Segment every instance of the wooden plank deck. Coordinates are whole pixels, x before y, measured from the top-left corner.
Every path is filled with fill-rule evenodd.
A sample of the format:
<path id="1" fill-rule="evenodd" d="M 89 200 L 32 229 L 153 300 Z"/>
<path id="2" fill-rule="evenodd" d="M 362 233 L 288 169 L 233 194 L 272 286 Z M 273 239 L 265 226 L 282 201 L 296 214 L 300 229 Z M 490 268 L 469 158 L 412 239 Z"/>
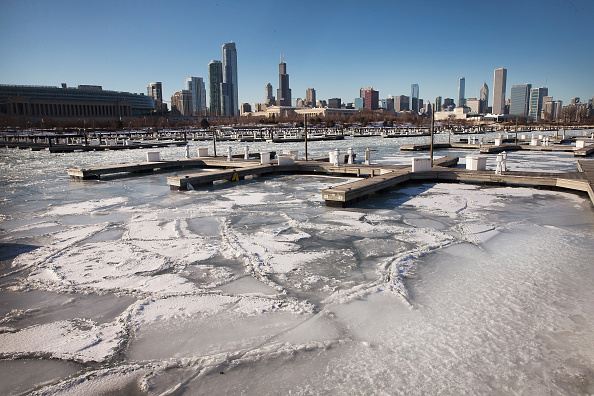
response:
<path id="1" fill-rule="evenodd" d="M 579 172 L 583 172 L 588 183 L 587 187 L 587 191 L 593 203 L 594 203 L 594 160 L 578 160 L 577 164 Z"/>
<path id="2" fill-rule="evenodd" d="M 280 166 L 275 163 L 261 165 L 259 159 L 228 161 L 226 157 L 202 157 L 176 160 L 113 165 L 89 168 L 69 169 L 68 173 L 71 178 L 85 179 L 99 176 L 105 174 L 127 172 L 144 172 L 158 169 L 191 167 L 206 168 L 220 168 L 220 170 L 196 172 L 168 177 L 167 182 L 171 190 L 187 190 L 209 185 L 218 180 L 241 180 L 248 176 L 258 176 L 270 174 L 285 174 L 289 173 L 351 176 L 360 178 L 351 182 L 322 190 L 322 196 L 326 205 L 346 207 L 362 200 L 374 193 L 383 192 L 406 181 L 413 180 L 436 182 L 462 182 L 507 185 L 520 185 L 571 190 L 587 192 L 594 205 L 594 160 L 578 160 L 578 172 L 556 173 L 506 171 L 502 174 L 497 174 L 492 170 L 474 171 L 461 168 L 450 168 L 458 164 L 458 157 L 445 157 L 434 160 L 434 166 L 427 172 L 412 172 L 412 166 L 407 165 L 359 164 L 341 164 L 337 166 L 326 161 L 297 161 L 293 164 Z"/>
<path id="3" fill-rule="evenodd" d="M 198 168 L 205 167 L 219 167 L 224 168 L 229 167 L 238 168 L 252 166 L 261 162 L 257 159 L 233 161 L 227 161 L 227 157 L 205 157 L 185 158 L 174 160 L 167 160 L 152 162 L 146 162 L 130 163 L 91 167 L 66 169 L 68 174 L 72 179 L 98 179 L 102 175 L 121 173 L 135 173 L 150 172 L 159 169 L 174 169 L 190 167 Z"/>
<path id="4" fill-rule="evenodd" d="M 480 183 L 503 185 L 521 185 L 572 190 L 588 192 L 594 205 L 594 161 L 580 161 L 580 172 L 558 173 L 528 172 L 504 172 L 504 174 L 495 174 L 494 170 L 476 171 L 459 168 L 449 168 L 441 165 L 438 161 L 430 171 L 413 173 L 411 166 L 399 171 L 395 170 L 391 172 L 363 180 L 360 180 L 323 190 L 322 195 L 327 206 L 334 206 L 347 207 L 366 198 L 369 194 L 385 191 L 392 187 L 410 180 L 414 180 L 438 182 L 442 181 L 455 182 Z M 581 169 L 589 169 L 589 173 Z"/>
<path id="5" fill-rule="evenodd" d="M 559 145 L 539 146 L 535 146 L 528 144 L 503 144 L 499 145 L 489 144 L 477 144 L 455 143 L 434 143 L 434 149 L 459 149 L 478 150 L 482 154 L 490 154 L 499 153 L 505 151 L 517 151 L 521 150 L 567 152 L 573 152 L 575 156 L 587 156 L 594 153 L 594 146 L 587 146 L 581 149 L 576 149 L 575 146 Z M 422 144 L 404 145 L 400 147 L 400 150 L 405 151 L 426 151 L 430 149 L 430 144 Z"/>

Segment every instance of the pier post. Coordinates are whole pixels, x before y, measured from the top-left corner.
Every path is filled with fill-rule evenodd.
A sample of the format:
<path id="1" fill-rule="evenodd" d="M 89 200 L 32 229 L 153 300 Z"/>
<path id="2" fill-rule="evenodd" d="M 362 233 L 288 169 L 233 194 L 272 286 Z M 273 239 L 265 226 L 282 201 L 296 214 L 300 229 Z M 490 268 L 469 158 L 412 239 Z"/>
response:
<path id="1" fill-rule="evenodd" d="M 370 165 L 370 151 L 369 147 L 367 147 L 365 153 L 365 163 L 366 165 Z"/>
<path id="2" fill-rule="evenodd" d="M 228 148 L 228 156 L 227 160 L 230 161 L 232 161 L 232 149 L 230 145 Z"/>
<path id="3" fill-rule="evenodd" d="M 353 158 L 353 149 L 351 147 L 347 150 L 348 154 L 348 164 L 352 164 L 354 163 Z"/>
<path id="4" fill-rule="evenodd" d="M 433 154 L 434 134 L 434 111 L 432 111 L 431 116 L 431 123 L 430 134 L 431 138 L 430 145 L 430 151 L 431 167 L 433 167 Z"/>
<path id="5" fill-rule="evenodd" d="M 307 122 L 307 114 L 304 114 L 304 135 L 305 153 L 305 161 L 309 160 L 308 159 L 308 141 Z"/>
<path id="6" fill-rule="evenodd" d="M 248 160 L 249 158 L 249 145 L 247 145 L 245 146 L 244 159 Z"/>

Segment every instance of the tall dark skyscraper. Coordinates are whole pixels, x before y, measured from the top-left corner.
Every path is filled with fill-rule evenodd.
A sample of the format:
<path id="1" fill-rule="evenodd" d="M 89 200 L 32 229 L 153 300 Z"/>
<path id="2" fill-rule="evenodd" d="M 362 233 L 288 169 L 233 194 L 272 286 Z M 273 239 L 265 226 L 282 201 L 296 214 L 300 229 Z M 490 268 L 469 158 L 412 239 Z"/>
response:
<path id="1" fill-rule="evenodd" d="M 465 77 L 463 77 L 459 79 L 458 96 L 458 107 L 462 107 L 466 105 L 465 96 Z"/>
<path id="2" fill-rule="evenodd" d="M 286 64 L 281 57 L 281 61 L 279 65 L 279 87 L 277 91 L 277 105 L 282 106 L 291 106 L 291 91 L 289 87 L 289 76 L 286 72 Z"/>
<path id="3" fill-rule="evenodd" d="M 237 53 L 235 43 L 227 43 L 222 46 L 222 75 L 221 98 L 221 115 L 235 116 L 239 115 L 238 91 L 237 74 Z"/>
<path id="4" fill-rule="evenodd" d="M 411 86 L 410 107 L 411 111 L 416 115 L 419 111 L 419 85 L 417 84 L 412 84 Z"/>
<path id="5" fill-rule="evenodd" d="M 209 81 L 210 103 L 210 112 L 211 116 L 218 116 L 222 115 L 221 110 L 221 88 L 223 76 L 222 75 L 222 65 L 221 61 L 216 60 L 212 60 L 209 64 Z"/>

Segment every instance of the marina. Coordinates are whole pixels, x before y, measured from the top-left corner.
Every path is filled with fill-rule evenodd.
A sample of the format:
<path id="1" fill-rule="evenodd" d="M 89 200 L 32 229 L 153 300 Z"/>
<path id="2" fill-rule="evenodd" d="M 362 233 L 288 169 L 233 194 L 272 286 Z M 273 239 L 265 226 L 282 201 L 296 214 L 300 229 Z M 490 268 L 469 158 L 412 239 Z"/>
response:
<path id="1" fill-rule="evenodd" d="M 409 181 L 478 183 L 504 185 L 518 185 L 569 190 L 588 193 L 594 205 L 594 197 L 591 186 L 594 181 L 594 169 L 591 165 L 592 161 L 577 161 L 577 172 L 554 173 L 536 172 L 512 172 L 504 169 L 495 172 L 484 169 L 469 169 L 455 168 L 459 161 L 459 157 L 445 157 L 437 159 L 431 164 L 431 157 L 413 158 L 413 165 L 380 165 L 362 164 L 346 163 L 346 155 L 340 164 L 337 160 L 330 162 L 330 157 L 322 157 L 311 161 L 295 160 L 296 155 L 281 155 L 276 159 L 268 153 L 264 156 L 258 151 L 258 158 L 250 159 L 249 152 L 240 160 L 240 154 L 229 154 L 226 160 L 222 157 L 201 157 L 162 161 L 154 161 L 83 168 L 67 169 L 70 179 L 81 180 L 98 178 L 102 175 L 118 173 L 139 173 L 182 168 L 201 168 L 200 172 L 188 173 L 167 177 L 167 183 L 171 190 L 190 190 L 211 185 L 217 181 L 238 182 L 243 179 L 275 174 L 318 174 L 334 176 L 348 176 L 360 178 L 359 180 L 324 189 L 321 193 L 327 206 L 349 207 L 367 198 L 370 194 L 387 191 L 391 188 Z"/>

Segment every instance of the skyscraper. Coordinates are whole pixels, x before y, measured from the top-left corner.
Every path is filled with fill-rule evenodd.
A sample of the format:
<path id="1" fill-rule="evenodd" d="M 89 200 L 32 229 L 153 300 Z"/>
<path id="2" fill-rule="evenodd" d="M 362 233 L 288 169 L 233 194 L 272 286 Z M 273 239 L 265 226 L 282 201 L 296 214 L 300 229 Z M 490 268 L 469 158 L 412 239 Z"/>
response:
<path id="1" fill-rule="evenodd" d="M 462 107 L 465 106 L 465 78 L 463 77 L 459 79 L 458 96 L 458 107 Z"/>
<path id="2" fill-rule="evenodd" d="M 530 95 L 531 88 L 531 84 L 523 84 L 521 85 L 513 85 L 511 89 L 511 95 L 510 114 L 517 116 L 526 116 L 528 115 Z"/>
<path id="3" fill-rule="evenodd" d="M 419 110 L 419 85 L 417 84 L 412 84 L 411 86 L 410 107 L 410 108 L 414 114 L 418 114 Z"/>
<path id="4" fill-rule="evenodd" d="M 316 103 L 316 92 L 314 88 L 308 88 L 306 91 L 306 105 L 308 106 L 315 107 Z"/>
<path id="5" fill-rule="evenodd" d="M 529 109 L 528 116 L 532 117 L 533 121 L 539 121 L 541 113 L 543 104 L 543 98 L 548 95 L 548 88 L 540 87 L 542 88 L 533 88 L 530 90 Z"/>
<path id="6" fill-rule="evenodd" d="M 205 84 L 202 77 L 187 77 L 185 81 L 185 90 L 188 90 L 192 92 L 192 97 L 193 115 L 204 115 L 206 107 L 206 99 Z"/>
<path id="7" fill-rule="evenodd" d="M 274 104 L 275 99 L 273 95 L 273 88 L 271 84 L 269 83 L 268 82 L 265 88 L 265 103 L 268 104 Z"/>
<path id="8" fill-rule="evenodd" d="M 367 89 L 365 92 L 365 98 L 364 105 L 366 109 L 373 110 L 377 110 L 379 107 L 379 91 L 377 91 L 372 88 L 371 89 Z"/>
<path id="9" fill-rule="evenodd" d="M 151 82 L 147 87 L 147 95 L 153 98 L 153 99 L 155 106 L 155 110 L 157 111 L 161 111 L 163 106 L 162 89 L 162 83 L 160 82 Z"/>
<path id="10" fill-rule="evenodd" d="M 403 95 L 399 95 L 394 97 L 394 108 L 396 112 L 406 111 L 410 111 L 409 102 L 409 97 Z"/>
<path id="11" fill-rule="evenodd" d="M 485 81 L 481 88 L 480 93 L 479 100 L 483 101 L 482 102 L 482 112 L 485 113 L 488 111 L 488 102 L 489 90 L 487 85 Z"/>
<path id="12" fill-rule="evenodd" d="M 193 114 L 192 93 L 190 90 L 182 90 L 177 92 L 171 96 L 171 109 L 172 113 L 178 114 L 184 116 L 189 116 Z"/>
<path id="13" fill-rule="evenodd" d="M 221 61 L 216 60 L 212 60 L 209 64 L 209 82 L 210 104 L 210 112 L 211 116 L 218 116 L 222 115 L 221 110 L 221 96 L 222 74 L 222 65 Z"/>
<path id="14" fill-rule="evenodd" d="M 222 46 L 222 77 L 221 98 L 221 111 L 223 115 L 234 116 L 239 115 L 237 65 L 237 55 L 235 43 L 227 43 Z"/>
<path id="15" fill-rule="evenodd" d="M 494 71 L 493 105 L 492 114 L 505 114 L 505 102 L 506 80 L 507 70 L 504 68 L 499 68 Z"/>
<path id="16" fill-rule="evenodd" d="M 280 106 L 291 106 L 291 91 L 289 87 L 289 76 L 286 72 L 286 64 L 282 58 L 279 64 L 279 87 L 277 91 L 277 104 Z"/>
<path id="17" fill-rule="evenodd" d="M 441 96 L 437 96 L 435 100 L 435 111 L 441 111 L 442 109 L 442 98 Z"/>

